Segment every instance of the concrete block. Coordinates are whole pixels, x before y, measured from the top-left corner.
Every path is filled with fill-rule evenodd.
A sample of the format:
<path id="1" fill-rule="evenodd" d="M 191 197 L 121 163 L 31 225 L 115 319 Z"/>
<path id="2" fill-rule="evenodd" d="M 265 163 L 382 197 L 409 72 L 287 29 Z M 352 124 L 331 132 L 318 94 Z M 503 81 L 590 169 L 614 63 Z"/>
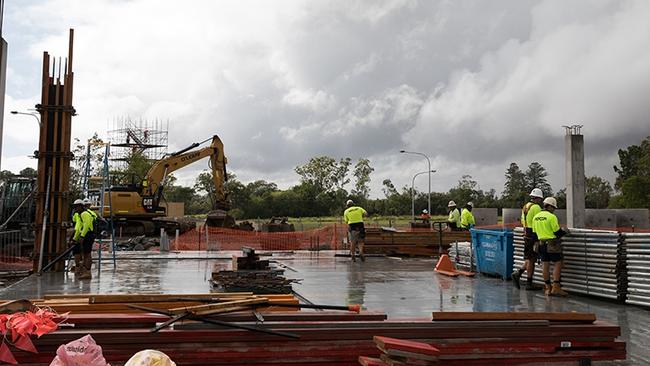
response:
<path id="1" fill-rule="evenodd" d="M 502 212 L 503 223 L 507 225 L 510 224 L 520 224 L 522 209 L 520 208 L 504 208 L 503 207 Z"/>
<path id="2" fill-rule="evenodd" d="M 497 208 L 473 208 L 472 212 L 475 218 L 476 226 L 481 226 L 496 225 L 498 221 L 498 212 Z"/>
<path id="3" fill-rule="evenodd" d="M 648 209 L 616 209 L 616 226 L 623 228 L 629 228 L 633 226 L 640 229 L 650 229 L 650 217 Z"/>
<path id="4" fill-rule="evenodd" d="M 615 210 L 611 209 L 586 209 L 586 217 L 585 226 L 588 228 L 616 228 L 617 226 L 616 220 L 617 215 Z"/>
<path id="5" fill-rule="evenodd" d="M 567 225 L 567 210 L 565 209 L 556 209 L 554 212 L 554 213 L 557 217 L 560 225 L 564 227 Z"/>
<path id="6" fill-rule="evenodd" d="M 515 223 L 519 226 L 522 224 L 520 223 L 521 217 L 521 208 L 504 208 L 502 213 L 503 219 L 503 224 L 510 224 Z M 558 218 L 559 224 L 565 226 L 566 224 L 566 209 L 557 209 L 553 212 Z"/>

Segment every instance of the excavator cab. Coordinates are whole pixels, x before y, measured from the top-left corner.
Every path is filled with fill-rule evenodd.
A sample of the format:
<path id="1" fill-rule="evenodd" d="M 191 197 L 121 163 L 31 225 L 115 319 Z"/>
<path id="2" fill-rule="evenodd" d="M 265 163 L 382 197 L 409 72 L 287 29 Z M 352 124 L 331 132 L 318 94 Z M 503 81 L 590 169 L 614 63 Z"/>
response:
<path id="1" fill-rule="evenodd" d="M 214 211 L 210 212 L 206 222 L 208 226 L 229 227 L 236 227 L 235 220 L 227 214 L 229 206 L 226 194 L 224 190 L 224 183 L 226 179 L 226 165 L 227 161 L 223 149 L 223 144 L 218 136 L 214 136 L 200 143 L 194 143 L 185 148 L 156 161 L 147 173 L 146 177 L 138 184 L 122 188 L 116 187 L 111 187 L 111 210 L 114 221 L 119 227 L 135 229 L 135 233 L 150 235 L 156 234 L 160 228 L 174 229 L 174 218 L 166 218 L 166 209 L 161 206 L 166 178 L 173 172 L 204 158 L 210 158 L 210 166 L 212 170 L 217 204 Z M 202 144 L 211 140 L 211 145 L 201 148 L 197 148 Z"/>

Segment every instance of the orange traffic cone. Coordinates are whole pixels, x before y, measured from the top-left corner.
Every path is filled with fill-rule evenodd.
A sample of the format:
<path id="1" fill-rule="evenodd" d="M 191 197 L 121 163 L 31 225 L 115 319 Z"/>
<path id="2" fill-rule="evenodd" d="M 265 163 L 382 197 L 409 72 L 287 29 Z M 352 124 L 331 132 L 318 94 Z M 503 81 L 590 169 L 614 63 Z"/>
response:
<path id="1" fill-rule="evenodd" d="M 476 274 L 473 272 L 461 271 L 457 270 L 447 254 L 441 255 L 437 264 L 436 263 L 435 271 L 442 274 L 449 276 L 455 277 L 461 275 L 472 277 Z"/>

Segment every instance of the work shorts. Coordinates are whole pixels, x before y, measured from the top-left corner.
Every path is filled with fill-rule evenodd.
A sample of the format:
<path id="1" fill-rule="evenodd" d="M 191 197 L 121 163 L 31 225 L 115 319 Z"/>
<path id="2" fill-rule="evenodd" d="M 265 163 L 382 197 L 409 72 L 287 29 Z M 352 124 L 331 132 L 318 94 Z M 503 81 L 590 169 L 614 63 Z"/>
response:
<path id="1" fill-rule="evenodd" d="M 95 236 L 94 232 L 88 232 L 84 238 L 82 238 L 82 242 L 81 245 L 75 245 L 75 246 L 73 250 L 73 254 L 79 254 L 83 252 L 84 254 L 91 253 L 93 248 L 93 245 L 95 240 Z"/>
<path id="2" fill-rule="evenodd" d="M 556 243 L 551 243 L 551 240 L 546 240 L 540 241 L 539 248 L 539 256 L 542 262 L 557 262 L 562 261 L 563 258 L 560 245 L 558 239 Z"/>
<path id="3" fill-rule="evenodd" d="M 351 224 L 350 226 L 349 235 L 349 239 L 350 243 L 356 243 L 365 239 L 365 228 L 363 224 L 364 223 L 358 223 L 356 224 Z"/>
<path id="4" fill-rule="evenodd" d="M 529 260 L 536 261 L 538 257 L 538 253 L 535 250 L 535 240 L 531 237 L 524 237 L 524 258 L 525 260 Z"/>

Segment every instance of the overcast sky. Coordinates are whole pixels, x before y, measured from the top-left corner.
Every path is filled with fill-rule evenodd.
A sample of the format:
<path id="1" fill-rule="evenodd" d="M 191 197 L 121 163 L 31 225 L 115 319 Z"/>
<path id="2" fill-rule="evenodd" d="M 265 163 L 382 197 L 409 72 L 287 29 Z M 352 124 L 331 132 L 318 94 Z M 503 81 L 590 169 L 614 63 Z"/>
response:
<path id="1" fill-rule="evenodd" d="M 122 117 L 169 120 L 170 152 L 218 133 L 224 142 L 230 170 L 245 182 L 264 178 L 286 188 L 298 182 L 294 167 L 317 155 L 370 159 L 375 170 L 372 176 L 372 196 L 381 196 L 381 180 L 391 178 L 396 186 L 410 185 L 413 174 L 427 169 L 425 159 L 397 153 L 401 148 L 428 154 L 437 173 L 432 178 L 433 191 L 447 191 L 465 174 L 471 175 L 485 189 L 503 190 L 504 172 L 511 161 L 523 168 L 535 160 L 547 168 L 554 191 L 564 188 L 564 124 L 584 124 L 587 175 L 597 175 L 613 180 L 618 149 L 637 144 L 650 133 L 650 1 L 593 0 L 577 1 L 417 1 L 413 0 L 361 1 L 259 1 L 63 0 L 43 1 L 7 0 L 3 32 L 9 48 L 2 169 L 16 171 L 36 163 L 26 157 L 37 148 L 38 128 L 28 117 L 7 114 L 9 110 L 32 108 L 40 99 L 40 74 L 43 50 L 57 56 L 66 56 L 68 28 L 75 28 L 74 70 L 75 74 L 73 136 L 84 140 L 96 132 L 105 137 L 109 122 Z M 176 174 L 187 185 L 208 162 L 200 162 Z M 426 191 L 426 175 L 421 175 L 416 186 Z"/>

